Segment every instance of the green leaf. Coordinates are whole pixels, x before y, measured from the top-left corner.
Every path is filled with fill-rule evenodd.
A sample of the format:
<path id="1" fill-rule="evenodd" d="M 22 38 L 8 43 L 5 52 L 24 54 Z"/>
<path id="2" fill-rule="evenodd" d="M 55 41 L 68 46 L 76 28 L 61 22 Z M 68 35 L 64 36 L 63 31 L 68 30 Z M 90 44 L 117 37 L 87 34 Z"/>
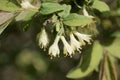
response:
<path id="1" fill-rule="evenodd" d="M 5 23 L 1 25 L 0 26 L 0 35 L 10 23 L 12 20 L 10 20 Z"/>
<path id="2" fill-rule="evenodd" d="M 55 12 L 64 10 L 64 7 L 61 5 L 57 3 L 42 3 L 40 10 L 40 13 L 44 15 L 55 13 Z"/>
<path id="3" fill-rule="evenodd" d="M 41 0 L 44 2 L 57 2 L 59 0 Z"/>
<path id="4" fill-rule="evenodd" d="M 2 33 L 9 24 L 14 18 L 15 14 L 14 13 L 4 12 L 0 12 L 0 17 L 1 15 L 0 20 L 0 35 Z"/>
<path id="5" fill-rule="evenodd" d="M 75 69 L 71 70 L 67 75 L 68 78 L 81 78 L 86 76 L 92 72 L 92 71 L 96 69 L 96 66 L 97 68 L 102 58 L 103 53 L 102 55 L 103 51 L 102 48 L 98 42 L 96 41 L 93 45 L 93 47 L 91 47 L 84 52 L 83 55 L 83 59 L 81 65 Z"/>
<path id="6" fill-rule="evenodd" d="M 109 53 L 111 53 L 114 56 L 120 59 L 120 37 L 119 38 L 115 38 L 113 41 L 112 40 L 113 38 L 110 38 L 104 41 L 104 46 L 106 50 L 109 51 Z M 111 41 L 112 41 L 112 42 Z"/>
<path id="7" fill-rule="evenodd" d="M 10 19 L 14 16 L 13 13 L 7 12 L 5 12 L 1 11 L 0 14 L 0 25 L 1 25 Z"/>
<path id="8" fill-rule="evenodd" d="M 85 16 L 76 14 L 77 13 L 73 13 L 69 15 L 63 19 L 63 23 L 68 26 L 74 27 L 75 26 L 84 26 L 91 23 L 92 21 L 93 20 Z"/>
<path id="9" fill-rule="evenodd" d="M 20 9 L 20 6 L 18 6 L 15 0 L 0 0 L 0 10 L 7 11 L 15 11 Z"/>
<path id="10" fill-rule="evenodd" d="M 108 5 L 104 2 L 103 1 L 95 0 L 92 6 L 94 8 L 102 12 L 109 11 L 110 11 L 110 9 Z"/>
<path id="11" fill-rule="evenodd" d="M 118 30 L 116 31 L 109 36 L 113 37 L 120 37 L 120 30 Z"/>
<path id="12" fill-rule="evenodd" d="M 33 17 L 36 13 L 36 11 L 23 11 L 25 12 L 21 12 L 16 18 L 16 21 L 28 21 L 32 20 Z"/>
<path id="13" fill-rule="evenodd" d="M 63 18 L 67 17 L 70 13 L 71 7 L 70 5 L 63 5 L 64 9 L 63 11 L 58 13 L 59 16 Z"/>
<path id="14" fill-rule="evenodd" d="M 26 31 L 30 26 L 33 19 L 33 18 L 37 12 L 38 11 L 29 10 L 31 11 L 26 11 L 22 12 L 15 18 L 17 22 L 18 20 L 19 25 L 22 26 L 24 31 Z"/>

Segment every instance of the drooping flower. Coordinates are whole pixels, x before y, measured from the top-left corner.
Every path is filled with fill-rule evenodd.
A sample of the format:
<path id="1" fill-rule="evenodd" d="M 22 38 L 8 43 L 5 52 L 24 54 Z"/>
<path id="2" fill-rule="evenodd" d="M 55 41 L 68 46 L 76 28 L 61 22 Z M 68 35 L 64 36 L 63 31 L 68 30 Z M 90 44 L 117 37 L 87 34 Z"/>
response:
<path id="1" fill-rule="evenodd" d="M 83 45 L 85 45 L 85 41 L 89 44 L 91 44 L 90 40 L 91 42 L 91 35 L 83 34 L 78 32 L 74 32 L 74 33 L 82 44 Z"/>
<path id="2" fill-rule="evenodd" d="M 27 0 L 22 0 L 20 4 L 22 7 L 22 8 L 26 9 L 35 8 L 35 6 L 34 6 Z"/>
<path id="3" fill-rule="evenodd" d="M 51 45 L 49 49 L 49 53 L 48 54 L 52 56 L 50 57 L 54 57 L 59 56 L 60 52 L 58 45 L 59 39 L 60 41 L 60 36 L 56 36 L 56 37 L 53 44 Z"/>
<path id="4" fill-rule="evenodd" d="M 39 33 L 37 37 L 38 37 L 38 43 L 40 44 L 37 44 L 41 47 L 39 48 L 44 48 L 44 50 L 45 50 L 49 43 L 48 35 L 47 34 L 45 28 L 43 28 L 40 33 Z"/>
<path id="5" fill-rule="evenodd" d="M 74 51 L 76 50 L 80 52 L 80 51 L 82 44 L 78 41 L 76 39 L 73 34 L 72 32 L 70 35 L 70 44 Z"/>
<path id="6" fill-rule="evenodd" d="M 61 39 L 64 45 L 64 53 L 67 57 L 68 54 L 71 58 L 73 53 L 74 55 L 74 49 L 69 45 L 64 36 L 61 36 Z"/>

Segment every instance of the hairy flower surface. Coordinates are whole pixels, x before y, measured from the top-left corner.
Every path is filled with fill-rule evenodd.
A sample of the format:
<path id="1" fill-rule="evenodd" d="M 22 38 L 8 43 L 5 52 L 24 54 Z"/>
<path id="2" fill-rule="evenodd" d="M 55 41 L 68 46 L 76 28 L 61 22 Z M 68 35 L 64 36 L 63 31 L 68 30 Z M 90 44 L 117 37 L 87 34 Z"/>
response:
<path id="1" fill-rule="evenodd" d="M 74 55 L 74 49 L 69 45 L 64 36 L 61 36 L 61 39 L 64 45 L 64 53 L 65 55 L 69 55 L 71 58 L 73 53 Z"/>
<path id="2" fill-rule="evenodd" d="M 52 56 L 50 57 L 54 56 L 53 57 L 59 56 L 60 52 L 58 45 L 59 39 L 60 41 L 60 36 L 57 36 L 54 41 L 54 43 L 50 46 L 49 51 L 49 53 L 48 54 Z"/>
<path id="3" fill-rule="evenodd" d="M 21 7 L 27 9 L 32 8 L 36 8 L 27 0 L 22 0 L 21 4 L 19 5 L 23 6 Z"/>
<path id="4" fill-rule="evenodd" d="M 80 51 L 82 44 L 78 41 L 76 39 L 72 33 L 70 35 L 70 44 L 74 51 L 76 50 L 80 52 Z"/>
<path id="5" fill-rule="evenodd" d="M 38 35 L 38 40 L 40 48 L 44 48 L 44 50 L 45 50 L 49 43 L 48 35 L 47 34 L 45 29 L 43 28 L 39 34 Z"/>
<path id="6" fill-rule="evenodd" d="M 77 32 L 74 32 L 74 33 L 82 44 L 83 45 L 85 45 L 85 42 L 84 41 L 88 42 L 88 44 L 91 44 L 90 39 L 91 41 L 91 35 L 88 35 Z"/>

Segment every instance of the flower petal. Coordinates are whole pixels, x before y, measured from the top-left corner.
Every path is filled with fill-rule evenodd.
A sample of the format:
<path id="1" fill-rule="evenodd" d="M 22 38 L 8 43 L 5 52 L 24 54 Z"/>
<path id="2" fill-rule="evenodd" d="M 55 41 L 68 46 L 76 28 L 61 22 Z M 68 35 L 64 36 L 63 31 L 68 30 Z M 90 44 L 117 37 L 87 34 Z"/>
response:
<path id="1" fill-rule="evenodd" d="M 74 32 L 74 33 L 82 44 L 85 45 L 85 41 L 84 43 L 85 40 L 88 44 L 91 44 L 90 40 L 91 42 L 91 35 L 83 34 L 78 32 Z"/>
<path id="2" fill-rule="evenodd" d="M 40 40 L 38 40 L 40 48 L 44 48 L 44 51 L 47 46 L 48 46 L 49 42 L 48 36 L 44 28 L 43 28 L 39 34 L 38 35 L 38 39 Z"/>
<path id="3" fill-rule="evenodd" d="M 59 56 L 60 52 L 58 45 L 59 39 L 60 41 L 60 36 L 57 36 L 55 39 L 54 43 L 50 46 L 49 51 L 49 53 L 47 54 L 51 55 L 51 59 L 53 57 Z"/>
<path id="4" fill-rule="evenodd" d="M 79 51 L 79 53 L 81 48 L 82 50 L 81 46 L 83 45 L 78 41 L 77 41 L 72 32 L 70 35 L 70 44 L 73 49 Z"/>
<path id="5" fill-rule="evenodd" d="M 73 48 L 69 45 L 64 36 L 61 36 L 61 39 L 64 45 L 64 53 L 65 55 L 69 55 L 71 58 L 73 53 L 74 55 L 74 51 Z"/>

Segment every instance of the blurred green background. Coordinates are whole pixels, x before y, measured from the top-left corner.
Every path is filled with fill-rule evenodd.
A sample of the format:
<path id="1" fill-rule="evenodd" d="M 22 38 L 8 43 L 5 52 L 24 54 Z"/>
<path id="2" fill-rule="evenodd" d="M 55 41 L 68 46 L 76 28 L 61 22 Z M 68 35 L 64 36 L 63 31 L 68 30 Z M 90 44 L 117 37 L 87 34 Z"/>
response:
<path id="1" fill-rule="evenodd" d="M 40 31 L 40 27 L 38 26 L 41 26 L 39 22 L 38 18 L 35 18 L 31 24 L 33 24 L 35 25 L 30 25 L 29 29 L 27 30 L 23 30 L 23 29 L 20 22 L 14 22 L 10 24 L 0 36 L 0 80 L 74 80 L 66 78 L 66 76 L 67 72 L 78 65 L 81 55 L 79 54 L 78 53 L 73 56 L 73 58 L 66 57 L 62 57 L 51 59 L 50 60 L 50 56 L 47 53 L 47 51 L 44 52 L 44 51 L 40 49 L 36 40 L 36 36 L 39 31 Z M 120 0 L 103 0 L 110 6 L 111 10 L 109 13 L 99 14 L 101 13 L 96 13 L 100 19 L 101 24 L 98 24 L 98 28 L 100 25 L 100 33 L 103 34 L 99 36 L 100 38 L 104 36 L 104 37 L 108 36 L 113 33 L 117 31 L 120 31 Z M 83 80 L 97 80 L 97 74 L 99 73 L 94 72 L 91 77 L 89 77 Z M 118 66 L 120 66 L 120 62 L 118 59 Z M 118 71 L 120 74 L 120 70 L 118 67 Z M 38 24 L 34 24 L 35 21 Z M 77 80 L 81 80 L 83 79 L 79 79 Z M 102 42 L 102 39 L 101 40 Z"/>

